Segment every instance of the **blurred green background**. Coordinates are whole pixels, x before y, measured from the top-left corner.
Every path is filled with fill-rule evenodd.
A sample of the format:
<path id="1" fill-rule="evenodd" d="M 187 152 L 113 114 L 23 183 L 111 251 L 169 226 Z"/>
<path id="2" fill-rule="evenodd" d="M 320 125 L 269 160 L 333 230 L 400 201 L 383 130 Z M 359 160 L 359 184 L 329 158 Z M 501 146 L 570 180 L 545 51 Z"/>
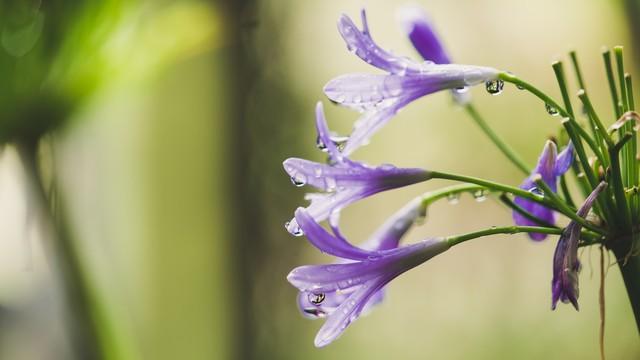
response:
<path id="1" fill-rule="evenodd" d="M 352 325 L 339 340 L 324 349 L 313 348 L 313 338 L 322 321 L 304 320 L 295 306 L 296 291 L 284 279 L 293 266 L 331 261 L 303 240 L 289 236 L 282 226 L 302 203 L 305 190 L 292 187 L 280 164 L 290 155 L 322 160 L 315 146 L 313 107 L 322 98 L 331 128 L 347 134 L 357 114 L 331 105 L 322 95 L 322 85 L 343 72 L 377 72 L 347 51 L 334 25 L 342 12 L 356 18 L 362 5 L 367 8 L 372 35 L 383 47 L 416 58 L 394 15 L 404 1 L 355 1 L 231 0 L 227 1 L 110 1 L 114 6 L 86 6 L 62 19 L 81 25 L 61 29 L 61 50 L 42 63 L 30 60 L 40 48 L 37 16 L 20 35 L 3 42 L 2 75 L 28 74 L 8 87 L 24 84 L 21 98 L 34 99 L 29 91 L 60 93 L 65 106 L 63 125 L 46 140 L 46 153 L 66 204 L 79 256 L 122 350 L 111 358 L 137 359 L 598 359 L 598 250 L 582 251 L 580 313 L 565 305 L 550 312 L 551 261 L 556 239 L 534 244 L 523 236 L 496 236 L 464 244 L 393 281 L 384 304 Z M 550 63 L 577 49 L 591 96 L 603 118 L 613 120 L 599 47 L 625 44 L 630 73 L 639 75 L 630 55 L 640 47 L 634 37 L 635 2 L 582 1 L 416 1 L 430 14 L 455 62 L 493 66 L 513 72 L 559 97 Z M 14 147 L 6 146 L 0 159 L 0 359 L 70 359 L 62 295 L 45 246 L 47 235 L 30 204 L 24 172 Z M 373 164 L 389 163 L 463 173 L 517 185 L 522 179 L 518 173 L 444 92 L 410 104 L 355 157 Z M 546 137 L 556 134 L 560 119 L 548 115 L 539 101 L 507 84 L 501 96 L 490 96 L 480 87 L 472 90 L 475 104 L 499 133 L 533 165 Z M 511 223 L 511 214 L 494 199 L 480 203 L 468 196 L 455 206 L 442 202 L 430 207 L 426 224 L 411 231 L 408 241 Z M 610 359 L 640 359 L 640 341 L 617 266 L 610 267 L 606 280 L 606 351 Z M 343 231 L 355 242 L 362 241 L 389 215 L 414 196 L 447 183 L 435 181 L 367 198 L 343 211 Z M 61 15 L 41 7 L 45 30 Z M 47 69 L 46 86 L 35 80 L 38 69 Z M 96 32 L 101 36 L 95 47 L 81 45 Z M 1 8 L 4 33 L 12 16 Z"/>

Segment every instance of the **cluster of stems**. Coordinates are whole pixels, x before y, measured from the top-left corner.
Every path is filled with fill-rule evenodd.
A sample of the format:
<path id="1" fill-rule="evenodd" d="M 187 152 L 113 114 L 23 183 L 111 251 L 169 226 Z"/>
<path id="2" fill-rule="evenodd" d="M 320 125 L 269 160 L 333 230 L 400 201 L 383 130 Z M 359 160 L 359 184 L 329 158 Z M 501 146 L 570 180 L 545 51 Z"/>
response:
<path id="1" fill-rule="evenodd" d="M 560 192 L 554 192 L 520 157 L 489 125 L 471 103 L 464 105 L 467 112 L 473 120 L 506 157 L 526 176 L 531 176 L 536 185 L 535 189 L 525 189 L 474 177 L 435 171 L 432 177 L 466 183 L 462 185 L 448 187 L 425 195 L 425 206 L 438 199 L 465 192 L 484 191 L 495 193 L 503 204 L 534 222 L 540 226 L 517 226 L 495 227 L 447 238 L 451 245 L 491 234 L 526 232 L 552 234 L 562 234 L 563 229 L 550 224 L 521 208 L 513 200 L 514 195 L 543 205 L 581 224 L 583 228 L 579 246 L 598 244 L 614 253 L 619 264 L 629 295 L 637 322 L 640 327 L 640 263 L 635 255 L 640 221 L 640 180 L 637 149 L 637 133 L 640 122 L 640 116 L 635 110 L 631 75 L 625 72 L 622 47 L 614 47 L 613 52 L 604 48 L 602 55 L 613 107 L 612 120 L 608 128 L 602 121 L 589 97 L 576 53 L 572 51 L 569 55 L 578 87 L 574 102 L 581 104 L 581 111 L 575 112 L 562 60 L 552 64 L 562 98 L 560 102 L 528 82 L 508 72 L 500 73 L 497 81 L 510 83 L 540 99 L 550 115 L 560 115 L 561 132 L 572 142 L 575 149 L 576 159 L 572 165 L 572 174 L 582 198 L 586 198 L 602 180 L 610 184 L 597 200 L 589 220 L 576 215 L 576 205 L 581 201 L 575 201 L 568 185 L 568 178 L 563 174 L 560 179 Z"/>

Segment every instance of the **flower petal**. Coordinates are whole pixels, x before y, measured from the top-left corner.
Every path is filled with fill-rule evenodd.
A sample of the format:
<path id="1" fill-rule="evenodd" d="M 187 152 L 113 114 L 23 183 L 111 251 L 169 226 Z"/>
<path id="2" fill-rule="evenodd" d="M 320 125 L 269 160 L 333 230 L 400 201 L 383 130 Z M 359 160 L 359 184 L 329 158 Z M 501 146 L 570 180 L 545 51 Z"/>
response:
<path id="1" fill-rule="evenodd" d="M 577 311 L 579 308 L 578 303 L 579 291 L 578 276 L 581 266 L 577 255 L 578 246 L 582 225 L 573 219 L 564 230 L 559 240 L 554 254 L 553 265 L 552 292 L 552 309 L 555 310 L 558 300 L 564 303 L 571 302 Z M 599 195 L 607 186 L 606 182 L 601 182 L 587 198 L 578 210 L 576 214 L 581 218 L 585 218 Z"/>
<path id="2" fill-rule="evenodd" d="M 519 187 L 524 190 L 533 190 L 538 189 L 532 179 L 533 176 L 540 174 L 544 182 L 555 192 L 557 191 L 557 176 L 556 169 L 558 164 L 561 167 L 567 163 L 567 157 L 571 151 L 567 152 L 565 156 L 559 164 L 557 161 L 557 146 L 551 141 L 547 141 L 539 158 L 536 166 L 532 173 Z M 514 201 L 516 204 L 531 214 L 550 224 L 555 224 L 555 214 L 553 210 L 545 206 L 527 199 L 516 197 Z M 515 224 L 522 226 L 538 226 L 539 224 L 514 211 L 513 216 Z M 547 235 L 540 233 L 527 233 L 532 240 L 540 241 L 546 239 Z"/>
<path id="3" fill-rule="evenodd" d="M 340 264 L 310 265 L 299 267 L 291 271 L 287 278 L 290 283 L 301 291 L 328 292 L 347 289 L 358 286 L 375 277 L 401 270 L 405 271 L 422 263 L 448 249 L 449 244 L 441 239 L 427 239 L 418 243 L 390 250 L 380 251 L 381 257 L 374 257 L 357 262 Z"/>
<path id="4" fill-rule="evenodd" d="M 559 176 L 563 175 L 566 171 L 568 171 L 572 164 L 574 160 L 574 147 L 572 142 L 569 142 L 563 151 L 558 154 L 555 165 L 555 176 Z"/>
<path id="5" fill-rule="evenodd" d="M 343 162 L 343 156 L 338 150 L 335 144 L 331 138 L 330 134 L 324 113 L 322 102 L 319 101 L 316 106 L 316 128 L 317 132 L 318 140 L 317 139 L 318 146 L 324 147 L 328 153 L 330 158 L 334 162 Z"/>
<path id="6" fill-rule="evenodd" d="M 386 250 L 398 247 L 399 242 L 401 239 L 412 226 L 419 217 L 423 216 L 426 209 L 422 204 L 422 198 L 418 197 L 410 202 L 391 216 L 361 247 L 365 249 L 374 250 Z"/>
<path id="7" fill-rule="evenodd" d="M 351 295 L 348 300 L 344 301 L 327 319 L 317 334 L 314 342 L 316 347 L 324 347 L 339 337 L 350 324 L 357 319 L 371 298 L 375 294 L 387 283 L 393 279 L 398 274 L 393 274 L 388 276 L 373 279 L 368 281 Z"/>
<path id="8" fill-rule="evenodd" d="M 399 9 L 398 13 L 398 17 L 403 28 L 415 48 L 423 59 L 431 61 L 437 64 L 446 64 L 451 63 L 450 59 L 426 14 L 419 6 L 406 6 Z"/>
<path id="9" fill-rule="evenodd" d="M 354 246 L 341 237 L 334 236 L 321 227 L 308 213 L 304 208 L 298 208 L 295 213 L 295 216 L 298 224 L 303 231 L 309 241 L 317 248 L 321 251 L 331 255 L 346 259 L 359 260 L 363 260 L 372 257 L 381 256 L 371 252 Z"/>
<path id="10" fill-rule="evenodd" d="M 370 35 L 367 23 L 366 14 L 363 8 L 361 15 L 363 26 L 362 32 L 347 15 L 342 15 L 338 22 L 338 30 L 346 43 L 349 50 L 353 52 L 364 61 L 376 67 L 394 74 L 404 75 L 408 73 L 415 73 L 419 72 L 420 64 L 406 58 L 394 55 L 378 46 L 373 40 Z"/>

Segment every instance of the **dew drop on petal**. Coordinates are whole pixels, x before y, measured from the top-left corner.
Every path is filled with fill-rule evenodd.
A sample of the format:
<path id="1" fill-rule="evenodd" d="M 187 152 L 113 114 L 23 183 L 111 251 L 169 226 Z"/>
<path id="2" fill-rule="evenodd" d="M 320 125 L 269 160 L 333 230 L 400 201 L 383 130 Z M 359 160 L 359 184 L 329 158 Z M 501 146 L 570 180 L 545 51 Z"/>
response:
<path id="1" fill-rule="evenodd" d="M 323 293 L 309 293 L 308 295 L 308 299 L 310 303 L 317 306 L 321 304 L 325 299 L 325 294 Z"/>
<path id="2" fill-rule="evenodd" d="M 297 187 L 301 187 L 305 185 L 306 183 L 306 177 L 302 174 L 295 174 L 295 175 L 291 177 L 291 182 Z"/>
<path id="3" fill-rule="evenodd" d="M 288 232 L 294 236 L 299 237 L 305 234 L 303 232 L 302 230 L 295 221 L 290 221 L 292 222 L 287 221 L 285 224 L 285 228 Z"/>
<path id="4" fill-rule="evenodd" d="M 326 144 L 325 144 L 320 136 L 319 135 L 316 139 L 316 145 L 318 149 L 324 152 L 327 152 L 328 150 Z"/>
<path id="5" fill-rule="evenodd" d="M 490 80 L 485 82 L 486 91 L 490 94 L 493 95 L 497 95 L 501 93 L 502 93 L 504 86 L 504 81 L 499 79 L 497 80 Z"/>
<path id="6" fill-rule="evenodd" d="M 336 180 L 332 177 L 328 176 L 325 179 L 326 191 L 331 192 L 335 191 L 337 186 Z"/>
<path id="7" fill-rule="evenodd" d="M 559 113 L 558 109 L 547 103 L 545 103 L 545 109 L 548 114 L 554 116 L 558 116 L 559 114 Z"/>
<path id="8" fill-rule="evenodd" d="M 458 94 L 463 94 L 468 92 L 469 88 L 470 87 L 464 86 L 463 87 L 459 87 L 454 89 L 454 92 Z"/>

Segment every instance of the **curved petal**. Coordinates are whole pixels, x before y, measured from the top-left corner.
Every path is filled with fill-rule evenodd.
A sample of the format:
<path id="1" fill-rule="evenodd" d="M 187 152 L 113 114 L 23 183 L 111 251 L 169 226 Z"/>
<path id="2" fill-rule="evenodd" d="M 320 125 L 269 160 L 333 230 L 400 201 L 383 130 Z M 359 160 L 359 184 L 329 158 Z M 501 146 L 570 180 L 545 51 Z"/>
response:
<path id="1" fill-rule="evenodd" d="M 451 62 L 449 57 L 426 14 L 419 6 L 404 6 L 398 10 L 398 17 L 402 26 L 404 31 L 411 41 L 414 47 L 422 57 L 423 59 L 431 61 L 437 64 L 447 64 Z"/>
<path id="2" fill-rule="evenodd" d="M 353 52 L 364 61 L 376 67 L 394 74 L 403 75 L 410 73 L 418 73 L 421 66 L 422 65 L 407 58 L 395 55 L 383 49 L 374 42 L 369 33 L 366 17 L 364 9 L 360 12 L 363 24 L 362 32 L 347 15 L 342 15 L 338 22 L 338 30 L 346 43 L 349 50 Z"/>
<path id="3" fill-rule="evenodd" d="M 298 208 L 295 213 L 295 216 L 298 224 L 303 231 L 309 241 L 317 248 L 323 252 L 340 258 L 356 260 L 363 260 L 372 257 L 381 256 L 374 253 L 354 246 L 341 237 L 334 236 L 321 227 L 303 208 Z"/>
<path id="4" fill-rule="evenodd" d="M 552 292 L 552 309 L 556 308 L 558 299 L 564 303 L 571 302 L 577 311 L 579 309 L 578 302 L 579 293 L 578 276 L 581 266 L 577 255 L 578 246 L 582 225 L 573 219 L 565 229 L 559 240 L 554 254 L 553 265 Z M 601 182 L 587 198 L 579 209 L 576 214 L 580 217 L 585 218 L 595 201 L 600 194 L 607 186 L 606 182 Z"/>
<path id="5" fill-rule="evenodd" d="M 440 239 L 428 239 L 418 243 L 390 250 L 381 251 L 382 257 L 369 259 L 351 263 L 300 266 L 291 271 L 287 278 L 292 285 L 303 291 L 322 292 L 328 292 L 347 289 L 360 285 L 375 277 L 397 271 L 406 271 L 447 250 L 449 246 L 447 242 Z"/>
<path id="6" fill-rule="evenodd" d="M 371 298 L 386 284 L 399 274 L 393 274 L 391 275 L 370 280 L 357 290 L 330 315 L 317 334 L 314 342 L 316 347 L 322 347 L 327 345 L 339 337 L 350 324 L 357 319 Z"/>
<path id="7" fill-rule="evenodd" d="M 573 143 L 570 141 L 563 151 L 558 154 L 555 165 L 555 176 L 559 176 L 563 175 L 566 171 L 568 171 L 572 164 L 574 160 L 574 153 L 575 155 Z"/>
<path id="8" fill-rule="evenodd" d="M 343 162 L 343 156 L 338 150 L 335 144 L 331 138 L 330 134 L 324 113 L 322 102 L 319 101 L 316 106 L 316 128 L 317 132 L 318 140 L 317 139 L 318 146 L 324 148 L 328 153 L 331 160 L 335 162 Z"/>
<path id="9" fill-rule="evenodd" d="M 419 217 L 423 216 L 426 209 L 422 204 L 422 198 L 418 197 L 407 204 L 395 213 L 381 226 L 376 231 L 361 247 L 365 249 L 374 250 L 385 250 L 392 249 L 397 247 L 401 239 L 412 226 Z"/>

